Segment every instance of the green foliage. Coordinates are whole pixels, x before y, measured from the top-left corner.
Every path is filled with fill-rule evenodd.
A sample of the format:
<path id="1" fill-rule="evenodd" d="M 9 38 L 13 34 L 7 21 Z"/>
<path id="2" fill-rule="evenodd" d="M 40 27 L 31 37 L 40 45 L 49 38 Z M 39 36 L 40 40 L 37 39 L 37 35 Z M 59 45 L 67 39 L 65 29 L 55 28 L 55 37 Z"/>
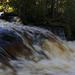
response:
<path id="1" fill-rule="evenodd" d="M 9 0 L 0 0 L 0 12 L 6 11 L 4 12 L 10 12 L 14 10 L 9 6 Z"/>
<path id="2" fill-rule="evenodd" d="M 63 26 L 65 30 L 66 37 L 70 40 L 72 39 L 71 35 L 71 31 L 69 25 L 65 24 L 67 25 L 64 24 Z"/>
<path id="3" fill-rule="evenodd" d="M 46 0 L 38 0 L 38 2 L 35 0 L 11 0 L 10 4 L 13 8 L 15 12 L 19 14 L 19 15 L 22 19 L 23 20 L 27 19 L 28 21 L 35 22 L 39 22 L 41 19 L 42 21 L 42 19 L 44 15 L 45 10 L 45 6 Z"/>
<path id="4" fill-rule="evenodd" d="M 64 16 L 64 20 L 65 19 L 67 23 L 71 25 L 71 24 L 75 24 L 75 0 L 67 0 L 64 6 L 65 6 Z"/>

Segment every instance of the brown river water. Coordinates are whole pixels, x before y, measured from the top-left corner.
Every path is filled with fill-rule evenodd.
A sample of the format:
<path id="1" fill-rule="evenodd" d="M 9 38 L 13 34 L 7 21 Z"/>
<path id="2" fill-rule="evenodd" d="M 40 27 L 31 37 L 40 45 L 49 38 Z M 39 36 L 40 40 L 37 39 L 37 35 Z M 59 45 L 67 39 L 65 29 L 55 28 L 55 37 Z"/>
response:
<path id="1" fill-rule="evenodd" d="M 11 69 L 6 66 L 4 66 L 1 62 L 0 65 L 0 75 L 75 75 L 75 41 L 65 41 L 57 38 L 54 34 L 47 30 L 40 28 L 35 27 L 25 26 L 23 24 L 15 22 L 11 23 L 1 20 L 0 21 L 0 27 L 8 29 L 14 31 L 16 31 L 19 36 L 23 39 L 23 43 L 31 49 L 34 55 L 32 55 L 28 58 L 31 58 L 27 60 L 26 58 L 25 60 L 25 56 L 17 57 L 19 60 L 14 60 L 10 61 L 11 64 L 15 67 L 16 67 L 17 72 L 16 73 L 11 70 Z"/>

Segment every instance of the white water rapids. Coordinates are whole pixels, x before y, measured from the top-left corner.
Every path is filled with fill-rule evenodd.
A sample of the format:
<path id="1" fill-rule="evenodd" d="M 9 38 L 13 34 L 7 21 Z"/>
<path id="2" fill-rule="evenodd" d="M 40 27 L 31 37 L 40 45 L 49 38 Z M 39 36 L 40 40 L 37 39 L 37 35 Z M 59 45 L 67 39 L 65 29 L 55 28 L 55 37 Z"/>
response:
<path id="1" fill-rule="evenodd" d="M 16 67 L 17 71 L 17 73 L 14 73 L 10 68 L 6 67 L 0 63 L 0 75 L 75 75 L 75 42 L 73 41 L 68 41 L 68 42 L 63 40 L 59 40 L 51 33 L 46 30 L 35 27 L 23 26 L 22 24 L 18 23 L 11 23 L 0 20 L 0 27 L 6 28 L 8 29 L 17 31 L 18 34 L 22 37 L 24 44 L 28 46 L 28 47 L 32 49 L 35 54 L 33 55 L 36 57 L 32 58 L 32 60 L 27 60 L 22 57 L 18 59 L 20 60 L 10 61 L 10 62 L 12 65 Z M 25 32 L 23 31 L 28 31 L 28 32 L 27 32 L 29 35 L 26 36 L 31 38 L 30 39 L 34 41 L 34 43 L 31 44 L 33 45 L 29 45 L 28 40 L 29 39 L 25 38 L 21 32 Z M 43 55 L 39 52 L 43 51 L 46 55 L 48 58 L 48 59 Z M 35 36 L 31 35 L 32 33 L 34 34 L 38 33 L 37 34 L 35 37 L 35 38 L 33 37 Z M 51 36 L 46 35 L 48 32 Z M 42 36 L 41 38 L 43 39 L 40 39 L 40 34 Z M 40 53 L 35 52 L 37 51 Z M 38 39 L 35 39 L 36 37 Z M 37 40 L 36 43 L 35 40 L 36 40 Z M 33 59 L 35 61 L 32 61 Z M 36 51 L 33 50 L 35 49 Z M 28 33 L 29 32 L 31 32 L 29 33 Z M 43 38 L 44 37 L 46 38 Z M 43 43 L 40 43 L 41 42 Z"/>

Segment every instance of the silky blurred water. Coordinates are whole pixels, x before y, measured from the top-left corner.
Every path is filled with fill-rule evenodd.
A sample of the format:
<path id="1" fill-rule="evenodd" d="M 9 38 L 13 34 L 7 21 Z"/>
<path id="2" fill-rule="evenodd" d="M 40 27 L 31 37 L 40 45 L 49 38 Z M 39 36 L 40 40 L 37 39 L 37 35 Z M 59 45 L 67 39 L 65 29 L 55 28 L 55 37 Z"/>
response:
<path id="1" fill-rule="evenodd" d="M 43 55 L 39 54 L 38 54 L 34 52 L 35 53 L 35 57 L 34 61 L 32 60 L 26 60 L 26 59 L 22 57 L 20 59 L 20 57 L 18 58 L 19 60 L 10 61 L 11 64 L 15 67 L 16 67 L 17 72 L 16 73 L 14 72 L 9 68 L 5 66 L 1 63 L 0 64 L 0 75 L 75 75 L 75 41 L 66 41 L 62 40 L 54 41 L 54 42 L 50 40 L 46 39 L 43 39 L 44 41 L 42 45 L 41 46 L 37 44 L 40 44 L 35 42 L 36 43 L 32 45 L 34 46 L 35 50 L 39 50 L 39 52 L 41 48 L 41 50 L 43 49 L 45 54 L 47 55 L 49 59 L 45 58 Z M 22 31 L 22 24 L 18 23 L 11 23 L 0 20 L 0 27 L 2 27 L 13 30 L 13 29 L 18 31 Z M 31 48 L 32 47 L 28 45 L 30 44 L 26 44 L 28 43 L 24 40 L 26 39 L 23 39 L 24 41 L 27 46 Z M 28 31 L 27 29 L 29 29 L 28 25 L 26 28 L 26 30 Z M 40 58 L 44 58 L 39 60 L 38 60 L 38 56 Z M 37 30 L 37 27 L 36 29 L 35 28 L 31 28 L 32 30 L 34 29 Z M 42 31 L 45 33 L 45 30 Z M 23 37 L 20 35 L 22 38 L 25 38 Z M 40 28 L 39 31 L 41 31 Z M 32 37 L 34 36 L 32 35 L 31 35 Z"/>

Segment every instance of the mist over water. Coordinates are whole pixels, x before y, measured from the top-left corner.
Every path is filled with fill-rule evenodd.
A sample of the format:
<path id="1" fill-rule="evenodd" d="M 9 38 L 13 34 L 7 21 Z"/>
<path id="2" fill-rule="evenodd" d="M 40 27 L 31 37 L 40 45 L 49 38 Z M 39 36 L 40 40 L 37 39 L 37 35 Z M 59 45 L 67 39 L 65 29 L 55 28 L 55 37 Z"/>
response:
<path id="1" fill-rule="evenodd" d="M 41 28 L 33 27 L 25 26 L 20 23 L 14 22 L 12 23 L 6 22 L 2 20 L 0 20 L 0 27 L 8 29 L 14 31 L 22 38 L 24 45 L 25 45 L 31 49 L 33 53 L 34 54 L 29 57 L 30 58 L 29 60 L 25 59 L 25 57 L 24 56 L 20 57 L 17 58 L 20 60 L 10 61 L 10 62 L 12 65 L 16 67 L 17 71 L 17 73 L 15 73 L 9 68 L 5 66 L 1 63 L 0 64 L 0 75 L 75 75 L 75 41 L 66 41 L 58 39 L 57 39 L 55 35 L 47 30 Z"/>

